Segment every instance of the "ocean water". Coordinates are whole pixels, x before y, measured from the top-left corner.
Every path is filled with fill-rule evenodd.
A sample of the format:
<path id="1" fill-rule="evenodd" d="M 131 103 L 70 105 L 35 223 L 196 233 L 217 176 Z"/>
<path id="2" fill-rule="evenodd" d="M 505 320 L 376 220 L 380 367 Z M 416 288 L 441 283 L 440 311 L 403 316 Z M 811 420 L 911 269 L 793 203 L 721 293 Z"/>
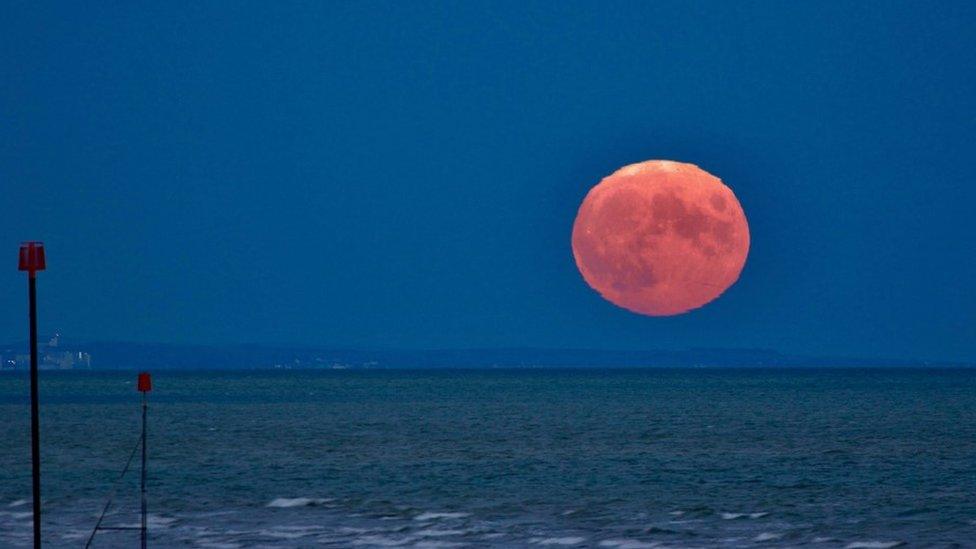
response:
<path id="1" fill-rule="evenodd" d="M 699 369 L 686 370 L 385 371 L 156 373 L 150 405 L 150 544 L 157 547 L 735 547 L 976 547 L 976 370 L 842 370 Z M 41 373 L 44 531 L 48 547 L 81 547 L 138 435 L 140 413 L 133 373 Z M 28 546 L 31 534 L 27 377 L 8 373 L 0 376 L 0 547 Z M 138 524 L 138 474 L 130 474 L 119 486 L 106 526 Z M 104 531 L 96 537 L 94 547 L 136 547 L 137 531 Z"/>

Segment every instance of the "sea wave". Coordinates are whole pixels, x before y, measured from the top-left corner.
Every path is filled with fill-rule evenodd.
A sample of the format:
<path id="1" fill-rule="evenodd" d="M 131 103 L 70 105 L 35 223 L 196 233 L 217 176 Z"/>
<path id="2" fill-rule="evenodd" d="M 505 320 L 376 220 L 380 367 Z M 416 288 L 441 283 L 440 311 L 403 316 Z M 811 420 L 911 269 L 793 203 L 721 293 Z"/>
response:
<path id="1" fill-rule="evenodd" d="M 299 497 L 297 498 L 277 498 L 268 503 L 265 507 L 280 508 L 286 508 L 325 505 L 333 500 L 326 498 L 315 498 Z"/>
<path id="2" fill-rule="evenodd" d="M 844 549 L 890 549 L 904 545 L 905 543 L 901 541 L 856 541 L 846 545 Z"/>
<path id="3" fill-rule="evenodd" d="M 379 535 L 371 535 L 367 536 L 363 536 L 353 540 L 350 544 L 358 546 L 369 546 L 392 547 L 402 546 L 412 542 L 414 538 L 409 536 L 401 537 L 390 537 Z"/>
<path id="4" fill-rule="evenodd" d="M 32 518 L 33 514 L 30 510 L 26 512 L 19 512 L 1 513 L 11 517 L 16 520 L 17 519 Z"/>
<path id="5" fill-rule="evenodd" d="M 564 537 L 534 538 L 530 540 L 530 542 L 538 545 L 549 546 L 574 546 L 582 543 L 587 540 L 583 537 L 573 536 L 568 536 Z"/>
<path id="6" fill-rule="evenodd" d="M 152 513 L 147 513 L 147 527 L 155 529 L 162 528 L 168 528 L 179 520 L 178 519 L 164 516 Z M 134 523 L 122 523 L 117 525 L 118 527 L 131 528 L 137 528 L 141 527 L 141 523 Z"/>
<path id="7" fill-rule="evenodd" d="M 456 512 L 425 512 L 414 517 L 414 520 L 421 521 L 427 521 L 445 519 L 456 519 L 470 516 L 470 513 Z"/>
<path id="8" fill-rule="evenodd" d="M 279 528 L 262 529 L 257 531 L 256 534 L 260 536 L 285 540 L 295 540 L 310 536 L 315 532 L 307 530 L 297 530 L 285 527 L 277 527 Z"/>
<path id="9" fill-rule="evenodd" d="M 685 533 L 686 531 L 668 528 L 661 526 L 653 525 L 644 529 L 644 533 L 649 534 L 655 534 L 672 535 Z"/>
<path id="10" fill-rule="evenodd" d="M 723 520 L 734 520 L 744 518 L 748 518 L 755 519 L 764 517 L 768 515 L 768 512 L 739 513 L 723 512 L 719 514 Z"/>
<path id="11" fill-rule="evenodd" d="M 415 532 L 416 535 L 424 537 L 434 537 L 455 536 L 467 534 L 470 531 L 460 530 L 443 530 L 432 528 L 425 529 Z"/>
<path id="12" fill-rule="evenodd" d="M 638 540 L 628 539 L 610 539 L 599 542 L 598 546 L 619 549 L 651 549 L 659 546 L 657 543 L 643 542 Z"/>

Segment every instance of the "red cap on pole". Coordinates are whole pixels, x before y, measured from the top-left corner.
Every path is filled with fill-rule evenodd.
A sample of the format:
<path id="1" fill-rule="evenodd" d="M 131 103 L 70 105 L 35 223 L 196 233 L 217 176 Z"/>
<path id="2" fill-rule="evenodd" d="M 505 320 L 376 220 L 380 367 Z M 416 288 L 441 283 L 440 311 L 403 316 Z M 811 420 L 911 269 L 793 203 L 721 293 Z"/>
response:
<path id="1" fill-rule="evenodd" d="M 42 242 L 26 242 L 21 244 L 19 252 L 19 271 L 28 271 L 31 278 L 36 278 L 36 272 L 45 270 L 46 266 L 46 262 L 44 248 Z"/>
<path id="2" fill-rule="evenodd" d="M 143 372 L 138 374 L 137 390 L 144 393 L 152 391 L 151 375 L 147 372 Z"/>

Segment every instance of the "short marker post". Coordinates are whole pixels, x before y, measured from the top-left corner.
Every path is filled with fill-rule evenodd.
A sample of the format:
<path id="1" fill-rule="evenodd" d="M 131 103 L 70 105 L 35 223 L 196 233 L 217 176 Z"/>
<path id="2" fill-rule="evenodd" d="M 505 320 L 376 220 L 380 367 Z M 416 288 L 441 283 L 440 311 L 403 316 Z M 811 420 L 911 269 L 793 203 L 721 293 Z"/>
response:
<path id="1" fill-rule="evenodd" d="M 147 545 L 147 497 L 146 490 L 147 468 L 147 395 L 152 389 L 151 375 L 147 372 L 143 372 L 138 375 L 137 390 L 142 393 L 142 427 L 141 444 L 142 456 L 141 479 L 141 548 L 146 549 Z"/>
<path id="2" fill-rule="evenodd" d="M 35 549 L 41 549 L 41 527 L 40 460 L 39 425 L 38 380 L 37 308 L 36 303 L 36 273 L 46 269 L 46 261 L 43 243 L 39 242 L 26 242 L 20 245 L 19 254 L 19 265 L 18 270 L 28 272 L 29 308 L 30 338 L 30 383 L 31 429 L 32 485 L 33 509 L 33 536 Z"/>

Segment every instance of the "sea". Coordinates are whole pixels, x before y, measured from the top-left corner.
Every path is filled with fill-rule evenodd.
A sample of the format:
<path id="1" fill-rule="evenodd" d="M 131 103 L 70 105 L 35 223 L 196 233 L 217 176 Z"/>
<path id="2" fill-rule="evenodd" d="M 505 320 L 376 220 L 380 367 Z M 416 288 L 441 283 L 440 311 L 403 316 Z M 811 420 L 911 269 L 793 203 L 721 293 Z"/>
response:
<path id="1" fill-rule="evenodd" d="M 589 369 L 156 372 L 148 399 L 147 476 L 148 530 L 150 547 L 527 547 L 663 548 L 668 547 L 799 547 L 867 549 L 898 547 L 976 547 L 976 369 L 738 369 Z M 42 372 L 41 377 L 42 522 L 45 547 L 83 547 L 111 495 L 102 526 L 93 538 L 92 547 L 138 547 L 140 499 L 138 451 L 127 474 L 117 481 L 140 436 L 141 408 L 135 372 Z M 28 547 L 32 538 L 28 379 L 22 372 L 0 374 L 0 547 Z"/>

